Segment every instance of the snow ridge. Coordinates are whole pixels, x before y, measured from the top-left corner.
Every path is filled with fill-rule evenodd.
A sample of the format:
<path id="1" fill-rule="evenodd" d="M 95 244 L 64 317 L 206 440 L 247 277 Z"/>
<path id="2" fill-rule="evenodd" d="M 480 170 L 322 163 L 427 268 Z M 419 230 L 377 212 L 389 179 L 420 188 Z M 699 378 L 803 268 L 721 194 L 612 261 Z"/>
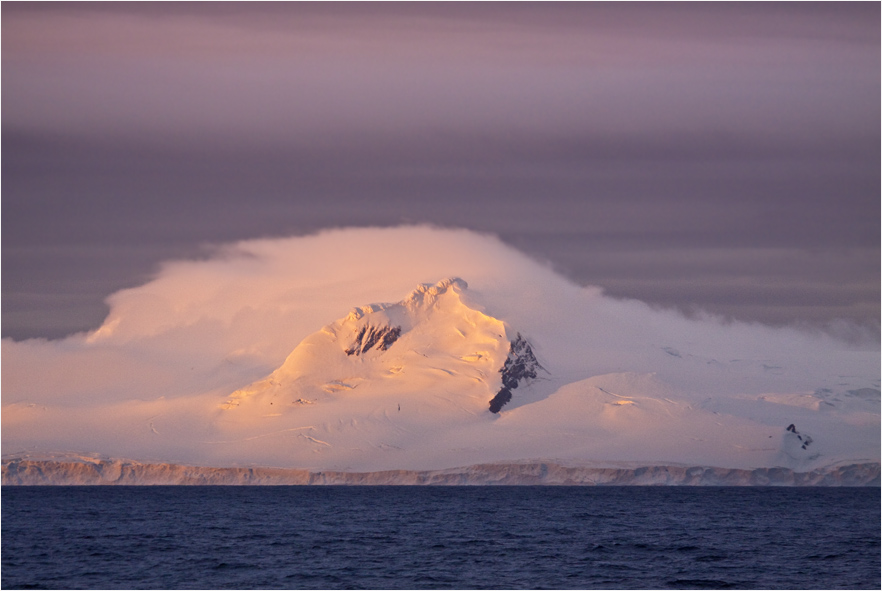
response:
<path id="1" fill-rule="evenodd" d="M 401 303 L 406 307 L 412 310 L 419 307 L 427 307 L 431 305 L 436 301 L 438 297 L 450 290 L 458 294 L 460 294 L 468 288 L 468 283 L 462 279 L 457 277 L 452 277 L 439 281 L 435 285 L 427 284 L 419 284 Z"/>
<path id="2" fill-rule="evenodd" d="M 439 297 L 451 291 L 461 296 L 468 287 L 468 283 L 459 277 L 449 277 L 434 284 L 424 283 L 420 284 L 406 297 L 402 301 L 395 303 L 376 303 L 364 306 L 354 307 L 343 321 L 359 321 L 366 316 L 380 312 L 392 310 L 396 308 L 403 307 L 411 313 L 428 308 L 435 304 Z"/>

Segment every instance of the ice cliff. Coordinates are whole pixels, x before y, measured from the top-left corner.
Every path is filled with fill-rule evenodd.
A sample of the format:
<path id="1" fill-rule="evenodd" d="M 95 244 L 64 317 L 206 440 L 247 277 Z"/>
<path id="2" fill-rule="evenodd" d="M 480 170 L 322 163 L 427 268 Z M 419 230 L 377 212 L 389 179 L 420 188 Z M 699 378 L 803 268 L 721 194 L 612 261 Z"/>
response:
<path id="1" fill-rule="evenodd" d="M 265 468 L 220 468 L 144 463 L 123 460 L 57 461 L 16 459 L 2 461 L 2 485 L 571 485 L 594 486 L 668 485 L 691 486 L 880 486 L 880 463 L 851 464 L 799 473 L 787 468 L 732 469 L 696 466 L 577 467 L 548 462 L 484 464 L 440 470 L 390 470 L 370 472 L 317 471 Z"/>

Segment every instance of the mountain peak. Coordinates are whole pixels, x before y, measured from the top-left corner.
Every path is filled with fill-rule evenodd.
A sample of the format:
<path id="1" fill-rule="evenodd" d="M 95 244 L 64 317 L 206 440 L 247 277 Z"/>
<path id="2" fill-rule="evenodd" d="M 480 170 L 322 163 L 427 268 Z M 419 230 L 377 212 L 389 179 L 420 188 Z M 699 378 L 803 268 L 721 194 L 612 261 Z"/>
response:
<path id="1" fill-rule="evenodd" d="M 449 292 L 459 295 L 468 288 L 467 282 L 457 277 L 451 277 L 442 280 L 433 285 L 426 283 L 418 285 L 401 303 L 409 308 L 424 307 L 429 306 L 435 303 L 439 297 Z"/>
<path id="2" fill-rule="evenodd" d="M 462 296 L 469 285 L 457 276 L 431 284 L 421 284 L 398 303 L 382 303 L 354 308 L 349 314 L 303 340 L 276 371 L 266 378 L 232 394 L 222 408 L 232 409 L 243 405 L 276 413 L 294 412 L 303 402 L 324 404 L 347 396 L 351 400 L 384 399 L 392 395 L 397 401 L 411 401 L 439 387 L 458 394 L 453 403 L 475 415 L 485 412 L 499 413 L 502 407 L 512 399 L 512 390 L 537 377 L 537 371 L 542 369 L 526 339 L 519 334 L 511 341 L 505 323 L 464 302 Z"/>
<path id="3" fill-rule="evenodd" d="M 459 277 L 450 277 L 434 284 L 424 283 L 420 284 L 406 297 L 402 301 L 395 303 L 377 303 L 353 308 L 345 320 L 356 321 L 368 315 L 402 306 L 412 311 L 417 309 L 430 307 L 443 295 L 449 292 L 458 296 L 468 289 L 468 283 Z"/>

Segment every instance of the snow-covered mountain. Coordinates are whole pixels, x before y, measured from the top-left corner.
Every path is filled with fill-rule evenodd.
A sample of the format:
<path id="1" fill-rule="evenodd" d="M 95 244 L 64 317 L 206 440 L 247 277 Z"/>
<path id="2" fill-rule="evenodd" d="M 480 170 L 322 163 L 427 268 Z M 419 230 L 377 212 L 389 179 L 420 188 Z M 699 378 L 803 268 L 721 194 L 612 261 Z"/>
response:
<path id="1" fill-rule="evenodd" d="M 250 244 L 245 256 L 176 267 L 151 284 L 118 295 L 107 321 L 95 332 L 56 342 L 3 342 L 3 451 L 5 460 L 83 457 L 118 458 L 159 466 L 286 468 L 320 472 L 435 471 L 471 466 L 552 465 L 589 470 L 625 470 L 616 479 L 643 467 L 676 467 L 688 481 L 691 466 L 752 471 L 780 467 L 799 473 L 880 462 L 879 351 L 797 331 L 696 319 L 604 297 L 598 290 L 579 287 L 488 239 L 444 230 L 347 231 L 354 244 L 369 242 L 381 250 L 375 256 L 351 261 L 351 245 L 332 235 L 283 244 Z M 403 243 L 413 250 L 413 264 L 402 262 L 402 276 L 460 268 L 475 275 L 408 287 L 387 285 L 372 277 L 391 278 L 388 262 L 399 255 Z M 397 293 L 392 303 L 367 304 L 349 311 L 338 303 L 363 304 L 373 293 Z M 452 260 L 436 244 L 452 240 L 465 244 Z M 285 267 L 268 246 L 281 249 L 295 267 Z M 313 265 L 310 253 L 339 253 Z M 310 277 L 310 282 L 284 283 L 291 277 Z"/>
<path id="2" fill-rule="evenodd" d="M 376 304 L 353 309 L 347 317 L 323 328 L 300 343 L 281 367 L 266 378 L 233 393 L 221 408 L 234 411 L 239 419 L 242 415 L 283 416 L 295 412 L 299 405 L 320 403 L 340 398 L 347 391 L 354 397 L 392 396 L 406 405 L 441 386 L 447 392 L 457 392 L 456 404 L 478 413 L 482 399 L 489 412 L 498 413 L 512 398 L 512 391 L 535 380 L 543 369 L 537 360 L 528 341 L 519 332 L 512 338 L 506 324 L 463 302 L 468 283 L 458 278 L 449 278 L 435 285 L 421 284 L 403 301 L 393 304 Z"/>
<path id="3" fill-rule="evenodd" d="M 302 341 L 288 357 L 282 366 L 266 378 L 236 392 L 221 406 L 239 419 L 256 414 L 286 416 L 296 412 L 300 405 L 333 402 L 348 393 L 351 399 L 391 396 L 407 407 L 410 402 L 443 383 L 446 390 L 459 392 L 457 403 L 474 412 L 480 411 L 480 401 L 498 411 L 491 399 L 535 375 L 521 363 L 518 375 L 512 369 L 521 357 L 534 366 L 536 362 L 529 347 L 520 335 L 511 343 L 505 323 L 466 304 L 462 299 L 468 284 L 461 279 L 451 278 L 434 285 L 422 284 L 402 301 L 394 304 L 376 304 L 353 309 L 347 317 L 327 326 Z"/>
<path id="4" fill-rule="evenodd" d="M 796 394 L 799 404 L 783 393 L 726 397 L 725 411 L 709 392 L 674 387 L 656 372 L 619 372 L 572 379 L 590 373 L 590 363 L 573 363 L 573 357 L 539 361 L 529 338 L 492 315 L 473 299 L 464 280 L 450 277 L 434 285 L 422 284 L 401 302 L 362 306 L 304 339 L 272 374 L 232 393 L 220 405 L 211 426 L 218 438 L 264 465 L 293 465 L 351 470 L 444 467 L 489 461 L 513 461 L 529 458 L 554 458 L 574 463 L 614 458 L 618 461 L 664 464 L 672 461 L 732 467 L 781 466 L 806 469 L 846 459 L 837 455 L 837 446 L 854 435 L 847 423 L 874 411 L 877 402 L 844 397 L 833 403 L 817 393 Z M 828 420 L 839 411 L 848 418 L 820 446 L 791 422 L 812 426 L 815 420 L 802 411 L 809 398 L 818 404 L 812 414 L 825 413 Z M 689 368 L 694 381 L 734 379 L 713 362 Z M 739 359 L 742 387 L 769 371 L 769 366 Z M 683 361 L 685 356 L 671 347 L 661 347 L 661 356 Z M 873 419 L 862 419 L 872 431 Z M 543 342 L 555 334 L 543 333 Z M 870 448 L 863 459 L 872 460 Z"/>
<path id="5" fill-rule="evenodd" d="M 454 437 L 461 428 L 484 424 L 490 437 L 493 421 L 504 407 L 511 410 L 548 394 L 550 389 L 535 386 L 549 375 L 536 358 L 528 339 L 469 300 L 467 283 L 459 278 L 448 278 L 434 285 L 422 284 L 400 302 L 356 307 L 346 316 L 304 339 L 277 370 L 257 381 L 232 393 L 219 407 L 222 411 L 213 423 L 219 433 L 245 441 L 285 433 L 305 443 L 315 455 L 336 457 L 336 462 L 377 454 L 390 457 L 429 453 L 436 456 L 455 449 L 437 445 Z"/>

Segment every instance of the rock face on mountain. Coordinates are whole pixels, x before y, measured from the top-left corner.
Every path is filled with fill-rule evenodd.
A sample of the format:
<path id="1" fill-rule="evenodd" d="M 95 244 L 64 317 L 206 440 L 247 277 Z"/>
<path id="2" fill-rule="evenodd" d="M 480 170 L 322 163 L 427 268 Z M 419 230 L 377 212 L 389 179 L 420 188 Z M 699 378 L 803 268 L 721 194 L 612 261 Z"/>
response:
<path id="1" fill-rule="evenodd" d="M 344 351 L 348 355 L 362 355 L 371 349 L 375 346 L 378 351 L 386 351 L 397 340 L 401 333 L 401 326 L 394 327 L 386 326 L 377 327 L 371 326 L 362 326 L 357 335 L 354 343 Z"/>
<path id="2" fill-rule="evenodd" d="M 515 340 L 511 342 L 509 353 L 503 366 L 500 370 L 502 382 L 502 386 L 494 398 L 490 401 L 489 410 L 494 413 L 498 413 L 506 403 L 512 399 L 512 390 L 517 388 L 519 384 L 529 379 L 537 379 L 539 370 L 544 370 L 537 360 L 529 343 L 518 333 Z"/>

